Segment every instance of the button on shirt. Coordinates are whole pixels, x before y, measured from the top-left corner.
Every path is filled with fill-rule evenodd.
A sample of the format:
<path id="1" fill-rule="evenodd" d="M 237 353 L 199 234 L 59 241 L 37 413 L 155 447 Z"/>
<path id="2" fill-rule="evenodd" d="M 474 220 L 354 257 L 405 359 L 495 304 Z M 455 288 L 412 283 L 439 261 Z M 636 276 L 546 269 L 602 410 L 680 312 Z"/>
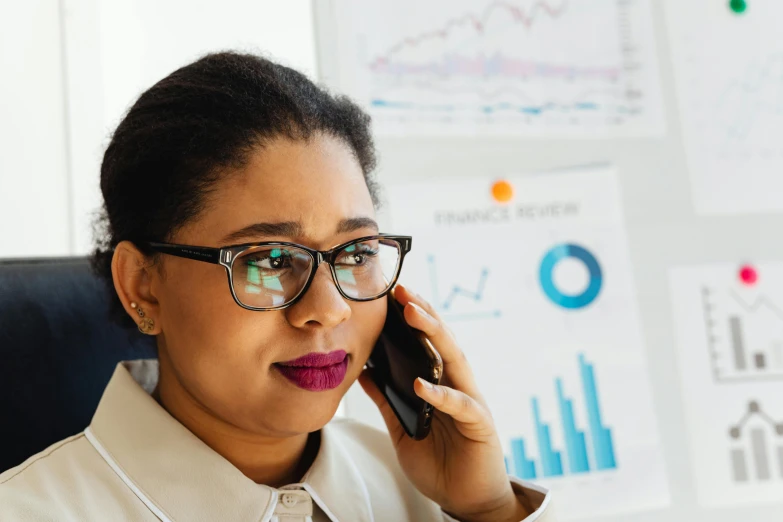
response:
<path id="1" fill-rule="evenodd" d="M 349 522 L 454 521 L 439 506 L 421 494 L 403 474 L 388 434 L 353 420 L 335 418 L 321 430 L 321 445 L 313 464 L 299 483 L 273 488 L 253 482 L 165 411 L 150 395 L 159 378 L 156 359 L 120 362 L 106 389 L 89 427 L 83 432 L 59 442 L 0 475 L 0 520 L 27 521 L 158 521 Z M 510 477 L 515 494 L 526 497 L 537 510 L 523 522 L 555 522 L 547 490 Z"/>

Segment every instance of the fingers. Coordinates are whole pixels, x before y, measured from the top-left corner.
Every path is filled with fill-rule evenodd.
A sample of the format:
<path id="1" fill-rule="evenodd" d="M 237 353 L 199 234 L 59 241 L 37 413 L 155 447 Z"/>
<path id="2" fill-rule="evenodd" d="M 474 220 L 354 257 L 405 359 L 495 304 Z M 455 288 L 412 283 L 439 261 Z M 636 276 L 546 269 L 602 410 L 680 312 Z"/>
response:
<path id="1" fill-rule="evenodd" d="M 404 315 L 407 323 L 414 328 L 423 332 L 440 354 L 444 364 L 444 374 L 454 387 L 467 393 L 474 397 L 478 397 L 478 391 L 472 371 L 464 354 L 457 344 L 453 335 L 439 318 L 430 304 L 402 285 L 396 285 L 395 296 L 399 302 L 405 306 Z"/>
<path id="2" fill-rule="evenodd" d="M 423 308 L 431 315 L 439 319 L 437 312 L 433 306 L 416 293 L 408 288 L 408 287 L 401 284 L 395 285 L 394 296 L 404 307 L 409 302 L 414 302 Z"/>
<path id="3" fill-rule="evenodd" d="M 370 376 L 370 369 L 364 369 L 360 375 L 358 380 L 363 390 L 377 406 L 392 437 L 396 440 L 403 436 L 404 430 L 388 402 Z"/>
<path id="4" fill-rule="evenodd" d="M 492 417 L 488 410 L 476 400 L 467 394 L 449 387 L 430 383 L 418 377 L 414 385 L 414 390 L 419 397 L 433 405 L 437 410 L 450 416 L 455 421 L 460 432 L 467 437 L 476 441 L 486 441 L 493 437 L 495 432 Z"/>

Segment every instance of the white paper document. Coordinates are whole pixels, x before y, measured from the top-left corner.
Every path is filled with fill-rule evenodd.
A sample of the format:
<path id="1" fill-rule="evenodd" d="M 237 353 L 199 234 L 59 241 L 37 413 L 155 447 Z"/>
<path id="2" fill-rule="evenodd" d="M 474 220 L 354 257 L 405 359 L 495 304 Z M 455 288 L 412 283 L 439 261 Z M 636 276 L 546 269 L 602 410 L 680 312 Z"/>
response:
<path id="1" fill-rule="evenodd" d="M 663 134 L 664 124 L 649 0 L 518 0 L 507 2 L 485 0 L 379 1 L 335 1 L 340 86 L 369 109 L 379 135 L 500 135 L 592 137 Z"/>
<path id="2" fill-rule="evenodd" d="M 727 1 L 701 0 L 667 0 L 666 8 L 678 99 L 695 209 L 700 214 L 732 214 L 778 212 L 783 210 L 783 104 L 783 39 L 781 35 L 783 4 L 780 0 L 755 0 L 747 3 L 747 10 L 741 13 L 732 12 Z"/>
<path id="3" fill-rule="evenodd" d="M 558 513 L 565 521 L 666 507 L 669 497 L 637 311 L 636 299 L 615 171 L 611 166 L 600 166 L 571 171 L 510 177 L 501 181 L 485 178 L 401 184 L 389 188 L 392 231 L 413 235 L 413 249 L 406 259 L 400 280 L 433 304 L 455 334 L 467 356 L 492 411 L 505 448 L 509 473 L 550 486 L 557 494 Z"/>
<path id="4" fill-rule="evenodd" d="M 754 503 L 783 502 L 783 262 L 745 264 L 721 263 L 676 268 L 671 271 L 671 293 L 684 401 L 693 469 L 700 504 L 709 508 Z"/>

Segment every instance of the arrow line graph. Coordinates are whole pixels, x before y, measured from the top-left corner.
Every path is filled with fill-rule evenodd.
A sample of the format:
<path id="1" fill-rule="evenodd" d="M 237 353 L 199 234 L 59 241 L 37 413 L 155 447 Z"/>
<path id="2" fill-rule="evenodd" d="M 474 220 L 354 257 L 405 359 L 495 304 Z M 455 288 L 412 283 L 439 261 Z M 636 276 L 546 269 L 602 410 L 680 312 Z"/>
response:
<path id="1" fill-rule="evenodd" d="M 469 13 L 447 20 L 441 28 L 405 38 L 392 46 L 388 51 L 377 58 L 370 66 L 372 68 L 383 63 L 396 54 L 408 47 L 416 47 L 426 41 L 434 39 L 445 39 L 453 29 L 468 25 L 473 27 L 479 33 L 483 33 L 488 20 L 493 13 L 498 10 L 503 10 L 511 14 L 512 20 L 526 27 L 530 28 L 541 13 L 545 13 L 554 18 L 560 16 L 567 8 L 568 0 L 563 0 L 559 7 L 554 7 L 545 1 L 540 1 L 533 5 L 527 13 L 521 8 L 508 2 L 499 1 L 489 4 L 480 15 Z"/>
<path id="2" fill-rule="evenodd" d="M 501 310 L 479 311 L 471 313 L 454 315 L 449 313 L 455 301 L 460 297 L 480 305 L 484 300 L 487 279 L 489 276 L 489 271 L 486 267 L 482 269 L 474 291 L 458 285 L 453 285 L 445 300 L 441 301 L 438 282 L 438 272 L 435 257 L 431 255 L 428 260 L 432 298 L 435 308 L 448 314 L 443 318 L 450 320 L 464 320 L 501 317 Z"/>
<path id="3" fill-rule="evenodd" d="M 762 295 L 755 299 L 752 303 L 748 303 L 741 298 L 733 289 L 730 292 L 734 300 L 744 309 L 749 312 L 755 312 L 762 307 L 766 307 L 772 311 L 779 319 L 783 320 L 783 311 L 770 299 L 766 296 Z"/>

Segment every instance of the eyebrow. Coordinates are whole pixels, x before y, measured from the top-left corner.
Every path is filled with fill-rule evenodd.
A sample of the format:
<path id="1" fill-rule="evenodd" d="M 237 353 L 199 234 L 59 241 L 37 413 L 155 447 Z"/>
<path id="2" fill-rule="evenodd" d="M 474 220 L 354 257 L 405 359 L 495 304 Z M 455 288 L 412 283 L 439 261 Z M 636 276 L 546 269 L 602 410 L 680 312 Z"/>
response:
<path id="1" fill-rule="evenodd" d="M 304 236 L 304 230 L 300 222 L 294 221 L 285 221 L 287 222 L 265 223 L 256 223 L 245 227 L 229 234 L 223 238 L 222 243 L 225 244 L 235 243 L 244 240 L 250 240 L 265 237 L 282 236 L 295 238 Z M 377 233 L 379 229 L 377 222 L 373 219 L 368 217 L 343 218 L 338 224 L 336 231 L 337 234 L 347 233 L 366 228 L 374 229 Z"/>

